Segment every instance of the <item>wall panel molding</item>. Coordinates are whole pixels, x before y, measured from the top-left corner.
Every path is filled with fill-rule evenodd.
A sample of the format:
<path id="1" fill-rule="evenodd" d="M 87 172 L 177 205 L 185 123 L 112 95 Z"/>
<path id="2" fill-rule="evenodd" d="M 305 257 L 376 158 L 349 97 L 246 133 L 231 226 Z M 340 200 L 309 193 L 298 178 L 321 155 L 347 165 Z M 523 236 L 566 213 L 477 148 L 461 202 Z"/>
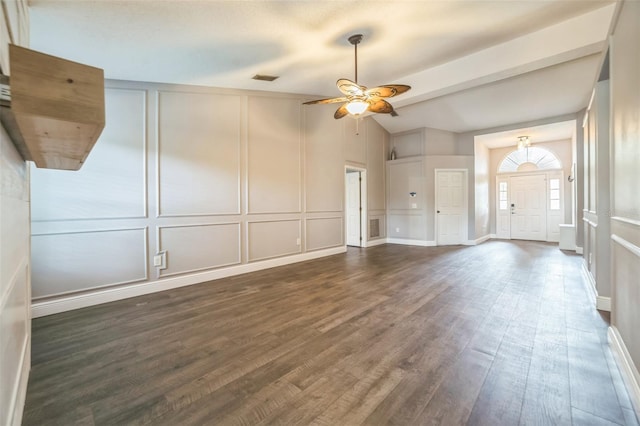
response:
<path id="1" fill-rule="evenodd" d="M 100 138 L 81 169 L 73 173 L 31 167 L 32 222 L 127 219 L 146 218 L 148 214 L 147 153 L 147 89 L 130 89 L 107 86 L 105 92 L 106 114 L 110 117 Z"/>
<path id="2" fill-rule="evenodd" d="M 613 354 L 627 388 L 636 416 L 640 419 L 640 373 L 635 366 L 627 348 L 619 332 L 615 326 L 610 326 L 608 330 L 608 338 L 609 344 L 612 349 Z"/>
<path id="3" fill-rule="evenodd" d="M 344 245 L 344 224 L 342 216 L 333 216 L 335 217 L 313 218 L 306 218 L 306 245 L 307 251 L 312 251 L 335 247 Z"/>
<path id="4" fill-rule="evenodd" d="M 267 214 L 302 213 L 303 189 L 302 172 L 303 162 L 302 111 L 299 99 L 291 98 L 272 98 L 249 96 L 247 107 L 247 162 L 246 166 L 247 194 L 247 214 Z"/>
<path id="5" fill-rule="evenodd" d="M 242 97 L 237 95 L 180 90 L 157 90 L 155 131 L 156 165 L 156 190 L 157 200 L 156 217 L 216 216 L 240 214 L 242 120 L 241 115 Z"/>
<path id="6" fill-rule="evenodd" d="M 168 269 L 158 269 L 158 277 L 167 277 L 235 265 L 241 263 L 241 222 L 220 222 L 216 223 L 182 224 L 157 226 L 156 233 L 159 251 L 166 251 Z M 174 235 L 172 243 L 177 245 L 175 251 L 170 243 L 164 243 L 170 237 L 163 238 L 163 230 L 173 230 L 177 229 L 194 230 L 199 228 L 195 236 L 192 231 L 186 240 L 181 242 Z M 173 263 L 184 264 L 192 264 L 200 263 L 199 266 L 191 267 L 173 268 Z M 220 240 L 221 245 L 212 243 L 216 238 Z M 208 264 L 203 257 L 205 254 L 208 261 L 219 260 Z M 235 231 L 235 236 L 229 235 L 229 231 Z M 228 228 L 226 235 L 221 228 Z M 232 246 L 234 242 L 237 246 L 234 251 Z M 211 228 L 208 235 L 206 228 Z M 197 239 L 204 239 L 201 244 Z M 227 252 L 231 246 L 232 249 Z"/>
<path id="7" fill-rule="evenodd" d="M 611 237 L 612 241 L 613 241 L 626 249 L 637 257 L 640 257 L 640 247 L 625 239 L 615 234 L 612 234 Z"/>
<path id="8" fill-rule="evenodd" d="M 218 279 L 305 261 L 346 252 L 346 246 L 300 254 L 292 256 L 278 258 L 246 264 L 242 264 L 225 268 L 162 279 L 151 283 L 142 283 L 132 284 L 115 288 L 107 288 L 82 294 L 67 295 L 40 301 L 34 301 L 32 308 L 33 317 L 36 318 L 86 307 L 158 292 L 191 285 L 199 284 Z"/>
<path id="9" fill-rule="evenodd" d="M 129 227 L 32 234 L 32 256 L 41 260 L 33 265 L 32 286 L 33 290 L 32 300 L 36 301 L 45 298 L 128 284 L 148 280 L 148 227 Z M 37 278 L 45 279 L 47 289 L 56 288 L 54 292 L 44 293 Z M 113 234 L 134 232 L 139 231 L 124 240 L 116 238 Z M 92 236 L 84 241 L 80 241 L 65 237 L 81 235 Z M 130 257 L 131 253 L 124 252 L 124 247 L 137 252 L 136 259 Z M 114 270 L 112 266 L 115 262 L 121 270 Z M 75 283 L 84 287 L 69 288 Z M 78 270 L 78 263 L 83 267 L 84 271 Z M 76 256 L 86 256 L 79 260 Z M 45 241 L 52 239 L 59 241 Z M 135 248 L 132 244 L 139 244 Z M 93 262 L 92 266 L 86 263 Z"/>
<path id="10" fill-rule="evenodd" d="M 264 260 L 272 258 L 299 254 L 302 249 L 302 219 L 275 219 L 273 220 L 247 221 L 247 261 L 252 262 Z"/>

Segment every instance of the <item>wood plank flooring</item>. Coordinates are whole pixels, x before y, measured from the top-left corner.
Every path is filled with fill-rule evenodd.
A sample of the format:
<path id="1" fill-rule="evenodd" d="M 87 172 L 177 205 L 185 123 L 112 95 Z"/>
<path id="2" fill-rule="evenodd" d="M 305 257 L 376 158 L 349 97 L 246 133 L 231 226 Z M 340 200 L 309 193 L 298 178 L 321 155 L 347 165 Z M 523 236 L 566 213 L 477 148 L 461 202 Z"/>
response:
<path id="1" fill-rule="evenodd" d="M 384 425 L 639 425 L 606 341 L 607 321 L 594 309 L 582 284 L 579 257 L 559 251 L 556 245 L 533 242 L 491 241 L 475 247 L 410 247 L 389 244 L 366 249 L 349 248 L 348 253 L 37 319 L 33 321 L 33 360 L 23 425 Z"/>

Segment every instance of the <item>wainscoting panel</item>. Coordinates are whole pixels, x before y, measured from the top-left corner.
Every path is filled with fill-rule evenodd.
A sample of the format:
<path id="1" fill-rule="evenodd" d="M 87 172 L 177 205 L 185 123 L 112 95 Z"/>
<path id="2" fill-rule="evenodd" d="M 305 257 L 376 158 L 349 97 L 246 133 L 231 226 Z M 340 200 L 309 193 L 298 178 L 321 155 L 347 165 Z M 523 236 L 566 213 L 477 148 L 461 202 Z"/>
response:
<path id="1" fill-rule="evenodd" d="M 9 290 L 4 299 L 0 300 L 0 325 L 2 332 L 0 336 L 0 365 L 3 375 L 2 382 L 5 386 L 0 393 L 0 420 L 4 422 L 16 412 L 21 412 L 24 395 L 26 391 L 26 382 L 23 375 L 28 373 L 30 367 L 29 360 L 30 328 L 30 311 L 29 288 L 27 258 L 21 263 L 17 265 L 16 274 L 8 284 Z"/>
<path id="2" fill-rule="evenodd" d="M 306 220 L 306 247 L 307 251 L 317 250 L 322 249 L 339 246 L 343 245 L 343 224 L 342 217 L 334 217 L 332 218 L 315 218 Z"/>
<path id="3" fill-rule="evenodd" d="M 248 213 L 297 213 L 301 211 L 301 102 L 297 99 L 250 96 L 248 102 Z"/>
<path id="4" fill-rule="evenodd" d="M 99 139 L 81 169 L 74 172 L 45 169 L 31 167 L 32 221 L 43 221 L 83 219 L 102 219 L 143 217 L 147 214 L 146 199 L 146 90 L 135 90 L 106 88 L 105 92 L 106 114 L 106 125 Z"/>
<path id="5" fill-rule="evenodd" d="M 34 299 L 45 296 L 50 296 L 107 286 L 146 280 L 147 276 L 147 228 L 129 228 L 127 229 L 114 229 L 52 234 L 33 234 L 32 239 L 33 272 L 32 277 L 32 295 Z"/>
<path id="6" fill-rule="evenodd" d="M 388 179 L 389 185 L 387 189 L 388 193 L 388 210 L 400 210 L 423 209 L 422 205 L 424 198 L 424 167 L 423 162 L 420 158 L 419 160 L 401 160 L 401 162 L 394 162 L 388 163 Z M 411 192 L 415 192 L 415 197 L 410 195 Z"/>
<path id="7" fill-rule="evenodd" d="M 389 230 L 388 237 L 403 239 L 409 239 L 426 240 L 426 221 L 424 215 L 418 215 L 390 214 L 388 217 L 388 228 Z"/>
<path id="8" fill-rule="evenodd" d="M 238 264 L 241 262 L 240 243 L 240 223 L 223 223 L 220 224 L 180 225 L 170 226 L 162 226 L 158 228 L 158 237 L 160 250 L 167 252 L 167 268 L 159 271 L 162 277 Z"/>
<path id="9" fill-rule="evenodd" d="M 386 131 L 374 120 L 367 121 L 367 142 L 366 146 L 367 152 L 367 206 L 368 210 L 385 210 L 385 166 L 386 162 L 385 147 L 385 139 L 388 137 Z"/>
<path id="10" fill-rule="evenodd" d="M 160 91 L 158 103 L 158 147 L 157 174 L 159 205 L 158 215 L 162 217 L 171 216 L 240 214 L 240 135 L 241 97 L 233 95 Z"/>
<path id="11" fill-rule="evenodd" d="M 343 192 L 335 189 L 344 187 L 343 145 L 341 136 L 342 128 L 341 122 L 333 118 L 334 105 L 315 105 L 305 108 L 305 125 L 306 129 L 305 146 L 305 164 L 306 212 L 333 212 L 342 210 L 344 196 Z"/>
<path id="12" fill-rule="evenodd" d="M 301 246 L 300 242 L 301 234 L 301 220 L 279 220 L 273 221 L 248 222 L 248 261 L 254 261 L 288 255 L 296 254 L 301 252 Z"/>
<path id="13" fill-rule="evenodd" d="M 366 147 L 367 143 L 367 128 L 365 120 L 355 120 L 351 119 L 347 120 L 341 120 L 344 126 L 345 160 L 348 162 L 355 163 L 361 165 L 365 165 L 367 161 L 367 151 Z"/>
<path id="14" fill-rule="evenodd" d="M 640 299 L 640 287 L 638 277 L 640 277 L 640 246 L 616 234 L 612 234 L 612 262 L 613 292 L 612 321 L 622 337 L 629 353 L 636 368 L 640 365 L 640 341 L 637 337 L 640 329 L 640 311 L 636 302 Z M 624 226 L 618 226 L 616 230 L 622 231 Z M 637 236 L 640 233 L 636 231 Z"/>

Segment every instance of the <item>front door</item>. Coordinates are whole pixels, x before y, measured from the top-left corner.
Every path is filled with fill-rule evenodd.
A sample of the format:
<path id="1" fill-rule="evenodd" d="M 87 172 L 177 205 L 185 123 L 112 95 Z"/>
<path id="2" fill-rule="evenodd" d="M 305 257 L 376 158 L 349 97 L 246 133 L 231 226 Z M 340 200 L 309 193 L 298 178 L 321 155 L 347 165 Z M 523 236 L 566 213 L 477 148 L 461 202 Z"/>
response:
<path id="1" fill-rule="evenodd" d="M 466 212 L 467 182 L 467 172 L 464 170 L 436 170 L 436 216 L 437 238 L 437 245 L 455 245 L 464 243 L 466 239 L 467 216 Z"/>
<path id="2" fill-rule="evenodd" d="M 529 176 L 518 176 L 511 177 L 510 181 L 511 239 L 517 239 L 546 241 L 547 237 L 546 232 L 547 226 L 546 185 L 546 177 L 543 175 L 531 175 Z"/>

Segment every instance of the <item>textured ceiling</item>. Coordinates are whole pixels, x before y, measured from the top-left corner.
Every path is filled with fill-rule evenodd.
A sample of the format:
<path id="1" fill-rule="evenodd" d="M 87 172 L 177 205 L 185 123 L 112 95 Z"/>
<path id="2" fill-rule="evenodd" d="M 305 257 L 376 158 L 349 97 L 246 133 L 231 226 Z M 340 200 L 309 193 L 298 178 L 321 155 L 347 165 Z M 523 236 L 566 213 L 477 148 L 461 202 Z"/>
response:
<path id="1" fill-rule="evenodd" d="M 30 0 L 31 28 L 31 48 L 103 68 L 106 78 L 201 85 L 329 96 L 336 95 L 335 81 L 340 77 L 353 78 L 353 49 L 346 39 L 351 34 L 362 33 L 365 37 L 359 48 L 359 81 L 367 86 L 396 82 L 412 76 L 409 83 L 417 87 L 422 83 L 419 73 L 455 60 L 600 9 L 612 2 L 573 0 L 551 1 L 538 0 L 524 1 L 456 1 L 257 1 L 63 0 Z M 494 117 L 486 122 L 462 116 L 461 123 L 436 127 L 457 131 L 518 118 L 512 114 L 501 120 Z M 391 132 L 432 125 L 434 121 L 418 119 L 402 121 L 402 126 L 381 120 Z M 251 80 L 254 74 L 279 75 L 279 79 L 271 83 Z M 407 115 L 415 116 L 408 105 L 425 99 L 408 100 L 410 95 L 402 106 Z M 590 81 L 576 97 L 581 103 L 590 89 Z M 451 123 L 468 112 L 451 113 L 445 121 Z"/>

